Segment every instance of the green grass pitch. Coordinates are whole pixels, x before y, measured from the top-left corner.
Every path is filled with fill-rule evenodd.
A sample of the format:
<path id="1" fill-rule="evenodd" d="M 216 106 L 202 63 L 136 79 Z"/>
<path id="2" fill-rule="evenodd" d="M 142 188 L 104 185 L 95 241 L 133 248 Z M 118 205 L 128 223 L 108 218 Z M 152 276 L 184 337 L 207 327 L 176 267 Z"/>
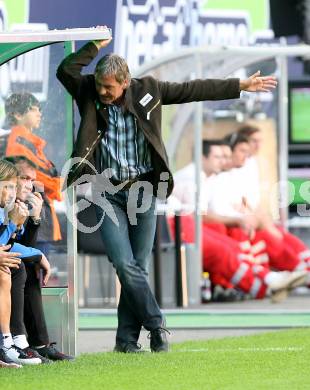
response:
<path id="1" fill-rule="evenodd" d="M 172 345 L 172 351 L 167 354 L 152 354 L 130 355 L 109 352 L 100 354 L 85 354 L 78 357 L 76 361 L 71 363 L 66 362 L 34 367 L 25 367 L 19 370 L 1 369 L 0 373 L 1 389 L 12 390 L 47 390 L 86 389 L 129 390 L 223 390 L 234 389 L 251 390 L 270 389 L 289 390 L 310 389 L 310 329 L 293 329 L 289 330 L 242 337 L 234 337 L 215 340 L 188 342 Z"/>

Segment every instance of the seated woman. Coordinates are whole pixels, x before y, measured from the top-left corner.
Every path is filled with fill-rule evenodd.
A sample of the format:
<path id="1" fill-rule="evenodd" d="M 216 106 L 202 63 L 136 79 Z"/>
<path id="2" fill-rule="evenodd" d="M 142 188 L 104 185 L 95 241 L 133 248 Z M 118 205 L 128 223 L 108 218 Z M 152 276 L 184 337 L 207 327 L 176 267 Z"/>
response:
<path id="1" fill-rule="evenodd" d="M 11 292 L 12 280 L 18 283 L 21 289 L 25 279 L 25 269 L 23 264 L 17 256 L 20 256 L 20 253 L 12 252 L 8 252 L 12 245 L 5 245 L 0 250 L 0 303 L 1 301 L 0 310 L 0 367 L 19 368 L 23 365 L 41 364 L 41 359 L 33 356 L 29 356 L 23 351 L 14 345 L 12 343 L 12 337 L 10 331 L 11 303 Z"/>
<path id="2" fill-rule="evenodd" d="M 11 298 L 10 294 L 11 286 L 11 273 L 10 268 L 18 269 L 21 261 L 18 257 L 19 253 L 7 252 L 10 248 L 10 244 L 6 246 L 3 246 L 0 250 L 0 303 L 1 301 L 0 310 L 0 368 L 20 368 L 21 366 L 15 363 L 11 360 L 6 357 L 3 348 L 2 350 L 3 342 L 3 333 L 9 333 L 10 331 L 9 322 L 10 324 L 11 302 Z"/>

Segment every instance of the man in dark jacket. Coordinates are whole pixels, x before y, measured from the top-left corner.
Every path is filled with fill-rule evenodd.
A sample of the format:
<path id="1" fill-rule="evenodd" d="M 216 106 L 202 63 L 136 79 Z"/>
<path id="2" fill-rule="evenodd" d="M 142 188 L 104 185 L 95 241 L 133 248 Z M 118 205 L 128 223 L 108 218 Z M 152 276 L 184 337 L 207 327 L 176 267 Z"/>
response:
<path id="1" fill-rule="evenodd" d="M 73 357 L 65 354 L 57 350 L 55 343 L 50 342 L 43 309 L 42 295 L 40 281 L 38 277 L 38 266 L 33 262 L 25 262 L 25 276 L 23 296 L 24 298 L 24 313 L 21 314 L 28 336 L 28 342 L 31 348 L 28 348 L 32 355 L 38 356 L 44 363 L 48 360 L 60 361 L 65 360 L 73 360 Z M 37 166 L 25 156 L 13 156 L 5 158 L 16 166 L 18 171 L 17 190 L 16 198 L 27 204 L 29 209 L 29 217 L 24 225 L 24 234 L 16 241 L 24 246 L 36 247 L 37 237 L 40 229 L 43 200 L 41 194 L 37 192 L 33 192 L 34 183 L 37 179 L 36 170 L 37 172 Z M 12 291 L 16 287 L 13 282 Z M 17 318 L 21 317 L 18 314 Z"/>
<path id="2" fill-rule="evenodd" d="M 155 231 L 155 197 L 164 198 L 170 195 L 173 188 L 173 178 L 168 166 L 168 160 L 161 133 L 161 113 L 162 105 L 208 100 L 238 98 L 241 90 L 254 91 L 265 91 L 276 86 L 274 77 L 260 77 L 258 72 L 246 80 L 233 79 L 223 80 L 197 80 L 181 83 L 162 82 L 150 77 L 131 79 L 128 67 L 124 59 L 114 54 L 104 56 L 97 64 L 93 75 L 81 75 L 83 67 L 87 66 L 97 55 L 99 50 L 109 44 L 110 40 L 89 42 L 77 52 L 70 55 L 61 63 L 57 71 L 57 77 L 76 101 L 81 117 L 80 127 L 72 155 L 71 167 L 66 179 L 65 187 L 78 184 L 86 180 L 93 181 L 93 196 L 97 205 L 97 217 L 106 251 L 117 272 L 122 287 L 118 311 L 118 324 L 115 351 L 122 352 L 141 352 L 138 342 L 141 326 L 150 331 L 150 347 L 153 352 L 166 352 L 168 348 L 164 318 L 150 289 L 147 279 L 148 260 L 151 252 Z M 96 171 L 96 175 L 89 176 Z"/>

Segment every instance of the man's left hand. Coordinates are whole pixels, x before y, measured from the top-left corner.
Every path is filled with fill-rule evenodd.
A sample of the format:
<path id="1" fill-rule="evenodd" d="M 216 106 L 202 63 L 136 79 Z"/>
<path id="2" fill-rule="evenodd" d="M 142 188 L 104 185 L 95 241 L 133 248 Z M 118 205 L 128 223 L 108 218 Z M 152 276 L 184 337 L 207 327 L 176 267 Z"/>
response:
<path id="1" fill-rule="evenodd" d="M 39 219 L 40 217 L 41 212 L 43 203 L 43 199 L 40 193 L 36 192 L 32 193 L 30 193 L 27 198 L 28 203 L 31 205 L 31 208 L 29 213 L 31 217 L 35 219 Z"/>
<path id="2" fill-rule="evenodd" d="M 50 277 L 51 273 L 51 269 L 49 261 L 47 259 L 44 254 L 42 254 L 42 258 L 40 262 L 40 263 L 35 265 L 36 275 L 37 273 L 37 278 L 40 279 L 40 272 L 41 268 L 43 272 L 43 277 L 42 282 L 43 286 L 46 286 Z"/>
<path id="3" fill-rule="evenodd" d="M 240 80 L 240 90 L 251 92 L 268 92 L 275 88 L 277 85 L 277 81 L 275 77 L 273 76 L 260 76 L 260 71 L 257 71 L 257 72 L 250 76 L 248 79 L 244 80 Z"/>

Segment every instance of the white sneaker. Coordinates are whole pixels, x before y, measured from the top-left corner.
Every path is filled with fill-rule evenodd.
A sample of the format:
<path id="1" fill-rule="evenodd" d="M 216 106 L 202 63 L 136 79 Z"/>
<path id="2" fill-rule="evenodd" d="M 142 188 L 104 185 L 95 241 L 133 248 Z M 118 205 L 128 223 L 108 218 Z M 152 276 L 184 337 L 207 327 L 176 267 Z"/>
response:
<path id="1" fill-rule="evenodd" d="M 308 273 L 307 271 L 296 271 L 292 272 L 286 271 L 282 271 L 284 272 L 279 272 L 279 278 L 273 282 L 268 285 L 271 290 L 271 299 L 273 303 L 278 303 L 282 301 L 287 298 L 289 291 L 297 287 L 301 286 L 306 284 Z"/>
<path id="2" fill-rule="evenodd" d="M 19 364 L 24 365 L 37 365 L 42 363 L 41 359 L 40 359 L 36 357 L 31 357 L 24 353 L 22 349 L 19 348 L 14 345 L 13 345 L 9 348 L 2 347 L 4 354 L 6 358 L 15 363 L 19 365 Z"/>
<path id="3" fill-rule="evenodd" d="M 0 368 L 21 368 L 22 366 L 18 364 L 17 364 L 10 359 L 6 354 L 3 348 L 0 348 Z"/>

